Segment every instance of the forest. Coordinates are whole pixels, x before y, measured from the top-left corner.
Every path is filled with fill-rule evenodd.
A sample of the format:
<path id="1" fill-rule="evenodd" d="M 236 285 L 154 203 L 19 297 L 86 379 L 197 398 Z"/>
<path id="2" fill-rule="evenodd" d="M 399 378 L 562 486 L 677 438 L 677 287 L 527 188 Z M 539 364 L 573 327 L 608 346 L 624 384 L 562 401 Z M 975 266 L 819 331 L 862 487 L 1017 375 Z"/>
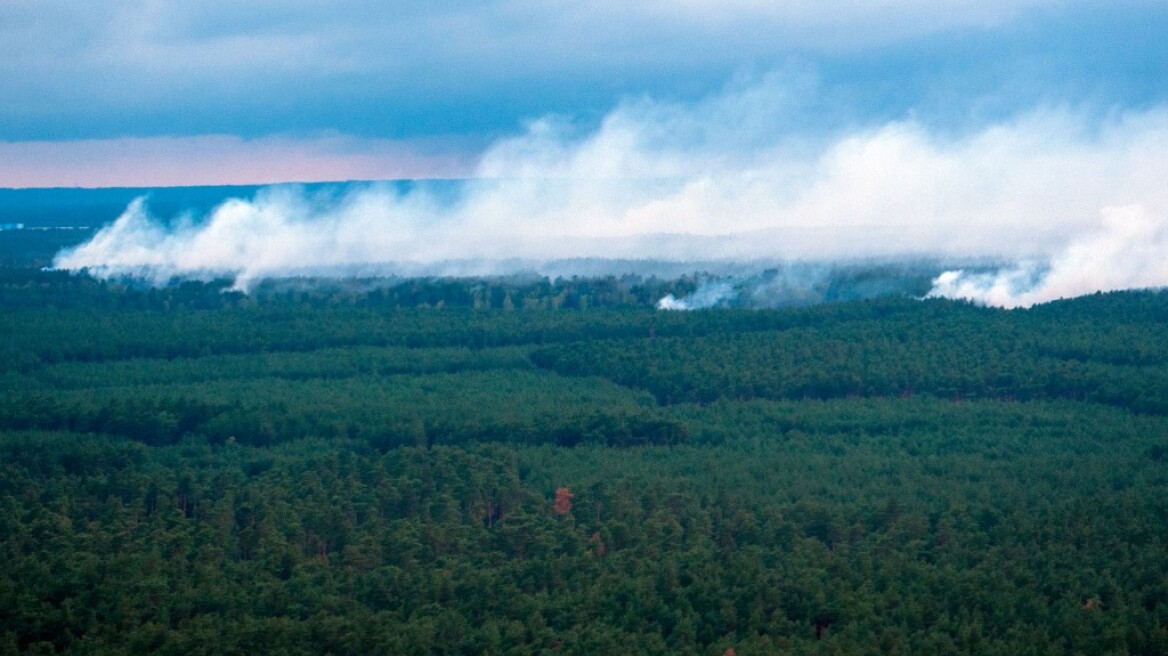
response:
<path id="1" fill-rule="evenodd" d="M 1168 655 L 1168 291 L 1102 293 L 1013 311 L 903 294 L 774 309 L 657 310 L 657 299 L 694 293 L 701 277 L 269 280 L 242 294 L 225 281 L 186 281 L 159 288 L 24 267 L 0 267 L 0 656 L 23 654 L 811 654 Z"/>

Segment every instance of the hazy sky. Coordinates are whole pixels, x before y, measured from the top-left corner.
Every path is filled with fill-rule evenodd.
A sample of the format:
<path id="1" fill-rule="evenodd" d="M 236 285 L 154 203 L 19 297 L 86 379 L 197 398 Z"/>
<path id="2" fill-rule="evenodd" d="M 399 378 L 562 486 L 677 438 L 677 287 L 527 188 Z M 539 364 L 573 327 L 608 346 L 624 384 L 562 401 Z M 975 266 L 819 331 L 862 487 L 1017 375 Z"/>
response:
<path id="1" fill-rule="evenodd" d="M 872 0 L 571 2 L 540 0 L 394 2 L 299 0 L 103 0 L 2 0 L 0 15 L 0 186 L 111 186 L 459 176 L 481 173 L 477 158 L 498 142 L 525 133 L 532 121 L 553 116 L 585 133 L 618 108 L 644 99 L 679 107 L 755 80 L 779 78 L 787 92 L 782 105 L 765 117 L 793 139 L 823 144 L 843 134 L 909 120 L 930 133 L 958 138 L 1039 110 L 1072 111 L 1089 121 L 1168 105 L 1168 3 L 1163 0 Z"/>
<path id="2" fill-rule="evenodd" d="M 1096 290 L 1168 286 L 1168 0 L 723 0 L 410 2 L 286 0 L 109 0 L 102 2 L 0 1 L 0 186 L 143 186 L 433 177 L 471 177 L 456 194 L 362 184 L 323 199 L 286 186 L 228 202 L 203 217 L 156 217 L 138 201 L 90 242 L 57 258 L 57 266 L 166 281 L 173 276 L 231 275 L 242 285 L 266 276 L 372 267 L 392 271 L 506 270 L 508 262 L 587 257 L 681 262 L 936 257 L 955 264 L 935 282 L 934 294 L 1019 306 Z M 969 261 L 1003 263 L 996 271 L 967 267 Z"/>

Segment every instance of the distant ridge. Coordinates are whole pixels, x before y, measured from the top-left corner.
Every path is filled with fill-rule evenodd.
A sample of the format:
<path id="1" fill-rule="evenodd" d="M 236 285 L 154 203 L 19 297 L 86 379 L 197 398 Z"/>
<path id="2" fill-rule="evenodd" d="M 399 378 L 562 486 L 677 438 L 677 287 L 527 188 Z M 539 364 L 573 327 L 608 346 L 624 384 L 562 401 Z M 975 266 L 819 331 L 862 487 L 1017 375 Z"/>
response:
<path id="1" fill-rule="evenodd" d="M 30 188 L 0 188 L 0 225 L 21 223 L 30 228 L 37 227 L 100 226 L 116 219 L 136 197 L 147 196 L 151 214 L 164 221 L 183 213 L 205 214 L 230 198 L 251 198 L 262 189 L 284 186 L 295 186 L 313 193 L 342 193 L 351 187 L 369 185 L 386 185 L 405 193 L 419 184 L 440 192 L 452 190 L 466 181 L 457 179 L 398 179 L 394 180 L 358 180 L 302 183 L 293 182 L 270 185 L 227 185 L 209 186 L 88 188 L 78 187 Z"/>

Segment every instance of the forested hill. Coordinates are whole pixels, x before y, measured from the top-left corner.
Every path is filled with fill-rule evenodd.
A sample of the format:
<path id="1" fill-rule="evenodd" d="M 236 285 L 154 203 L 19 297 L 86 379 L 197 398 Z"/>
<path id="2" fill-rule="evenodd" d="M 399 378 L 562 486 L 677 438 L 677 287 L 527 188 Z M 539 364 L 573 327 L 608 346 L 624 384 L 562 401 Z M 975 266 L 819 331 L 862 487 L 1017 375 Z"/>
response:
<path id="1" fill-rule="evenodd" d="M 239 295 L 217 282 L 140 289 L 59 273 L 0 268 L 0 653 L 416 653 L 877 654 L 1168 654 L 1168 293 L 1107 293 L 1009 312 L 950 301 L 889 298 L 782 310 L 656 311 L 658 297 L 692 293 L 699 281 L 642 278 L 352 281 L 324 284 L 288 280 Z"/>

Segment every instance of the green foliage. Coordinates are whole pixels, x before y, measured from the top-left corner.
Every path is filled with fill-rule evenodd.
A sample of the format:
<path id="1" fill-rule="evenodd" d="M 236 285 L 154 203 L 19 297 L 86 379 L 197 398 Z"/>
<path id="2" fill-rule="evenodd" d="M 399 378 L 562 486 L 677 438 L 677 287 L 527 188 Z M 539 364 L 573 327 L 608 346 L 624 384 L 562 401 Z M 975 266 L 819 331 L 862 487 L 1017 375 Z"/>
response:
<path id="1" fill-rule="evenodd" d="M 549 302 L 564 289 L 483 284 L 475 294 L 503 294 L 487 308 L 451 307 L 472 283 L 402 282 L 397 297 L 282 288 L 243 298 L 205 284 L 149 292 L 45 273 L 0 318 L 0 654 L 210 653 L 432 653 L 861 654 L 1168 653 L 1168 388 L 1168 297 L 1158 292 L 1103 295 L 1008 312 L 943 301 L 886 300 L 780 311 L 654 313 L 617 280 L 572 283 L 603 306 Z M 571 491 L 571 508 L 558 513 L 553 503 L 558 489 Z"/>
<path id="2" fill-rule="evenodd" d="M 1006 312 L 939 301 L 918 302 L 913 311 L 905 311 L 903 300 L 866 303 L 891 312 L 869 312 L 839 320 L 775 330 L 728 331 L 693 336 L 652 339 L 615 339 L 542 347 L 531 354 L 539 366 L 569 375 L 593 375 L 652 392 L 662 403 L 706 403 L 721 399 L 821 399 L 926 394 L 949 399 L 987 398 L 1016 400 L 1064 398 L 1114 404 L 1140 412 L 1168 413 L 1168 324 L 1155 304 L 1145 304 L 1145 315 L 1107 315 L 1082 319 L 1074 301 L 1061 314 L 1055 304 L 1038 310 Z M 1166 294 L 1133 294 L 1168 305 Z M 842 315 L 852 308 L 843 306 L 825 312 Z"/>

